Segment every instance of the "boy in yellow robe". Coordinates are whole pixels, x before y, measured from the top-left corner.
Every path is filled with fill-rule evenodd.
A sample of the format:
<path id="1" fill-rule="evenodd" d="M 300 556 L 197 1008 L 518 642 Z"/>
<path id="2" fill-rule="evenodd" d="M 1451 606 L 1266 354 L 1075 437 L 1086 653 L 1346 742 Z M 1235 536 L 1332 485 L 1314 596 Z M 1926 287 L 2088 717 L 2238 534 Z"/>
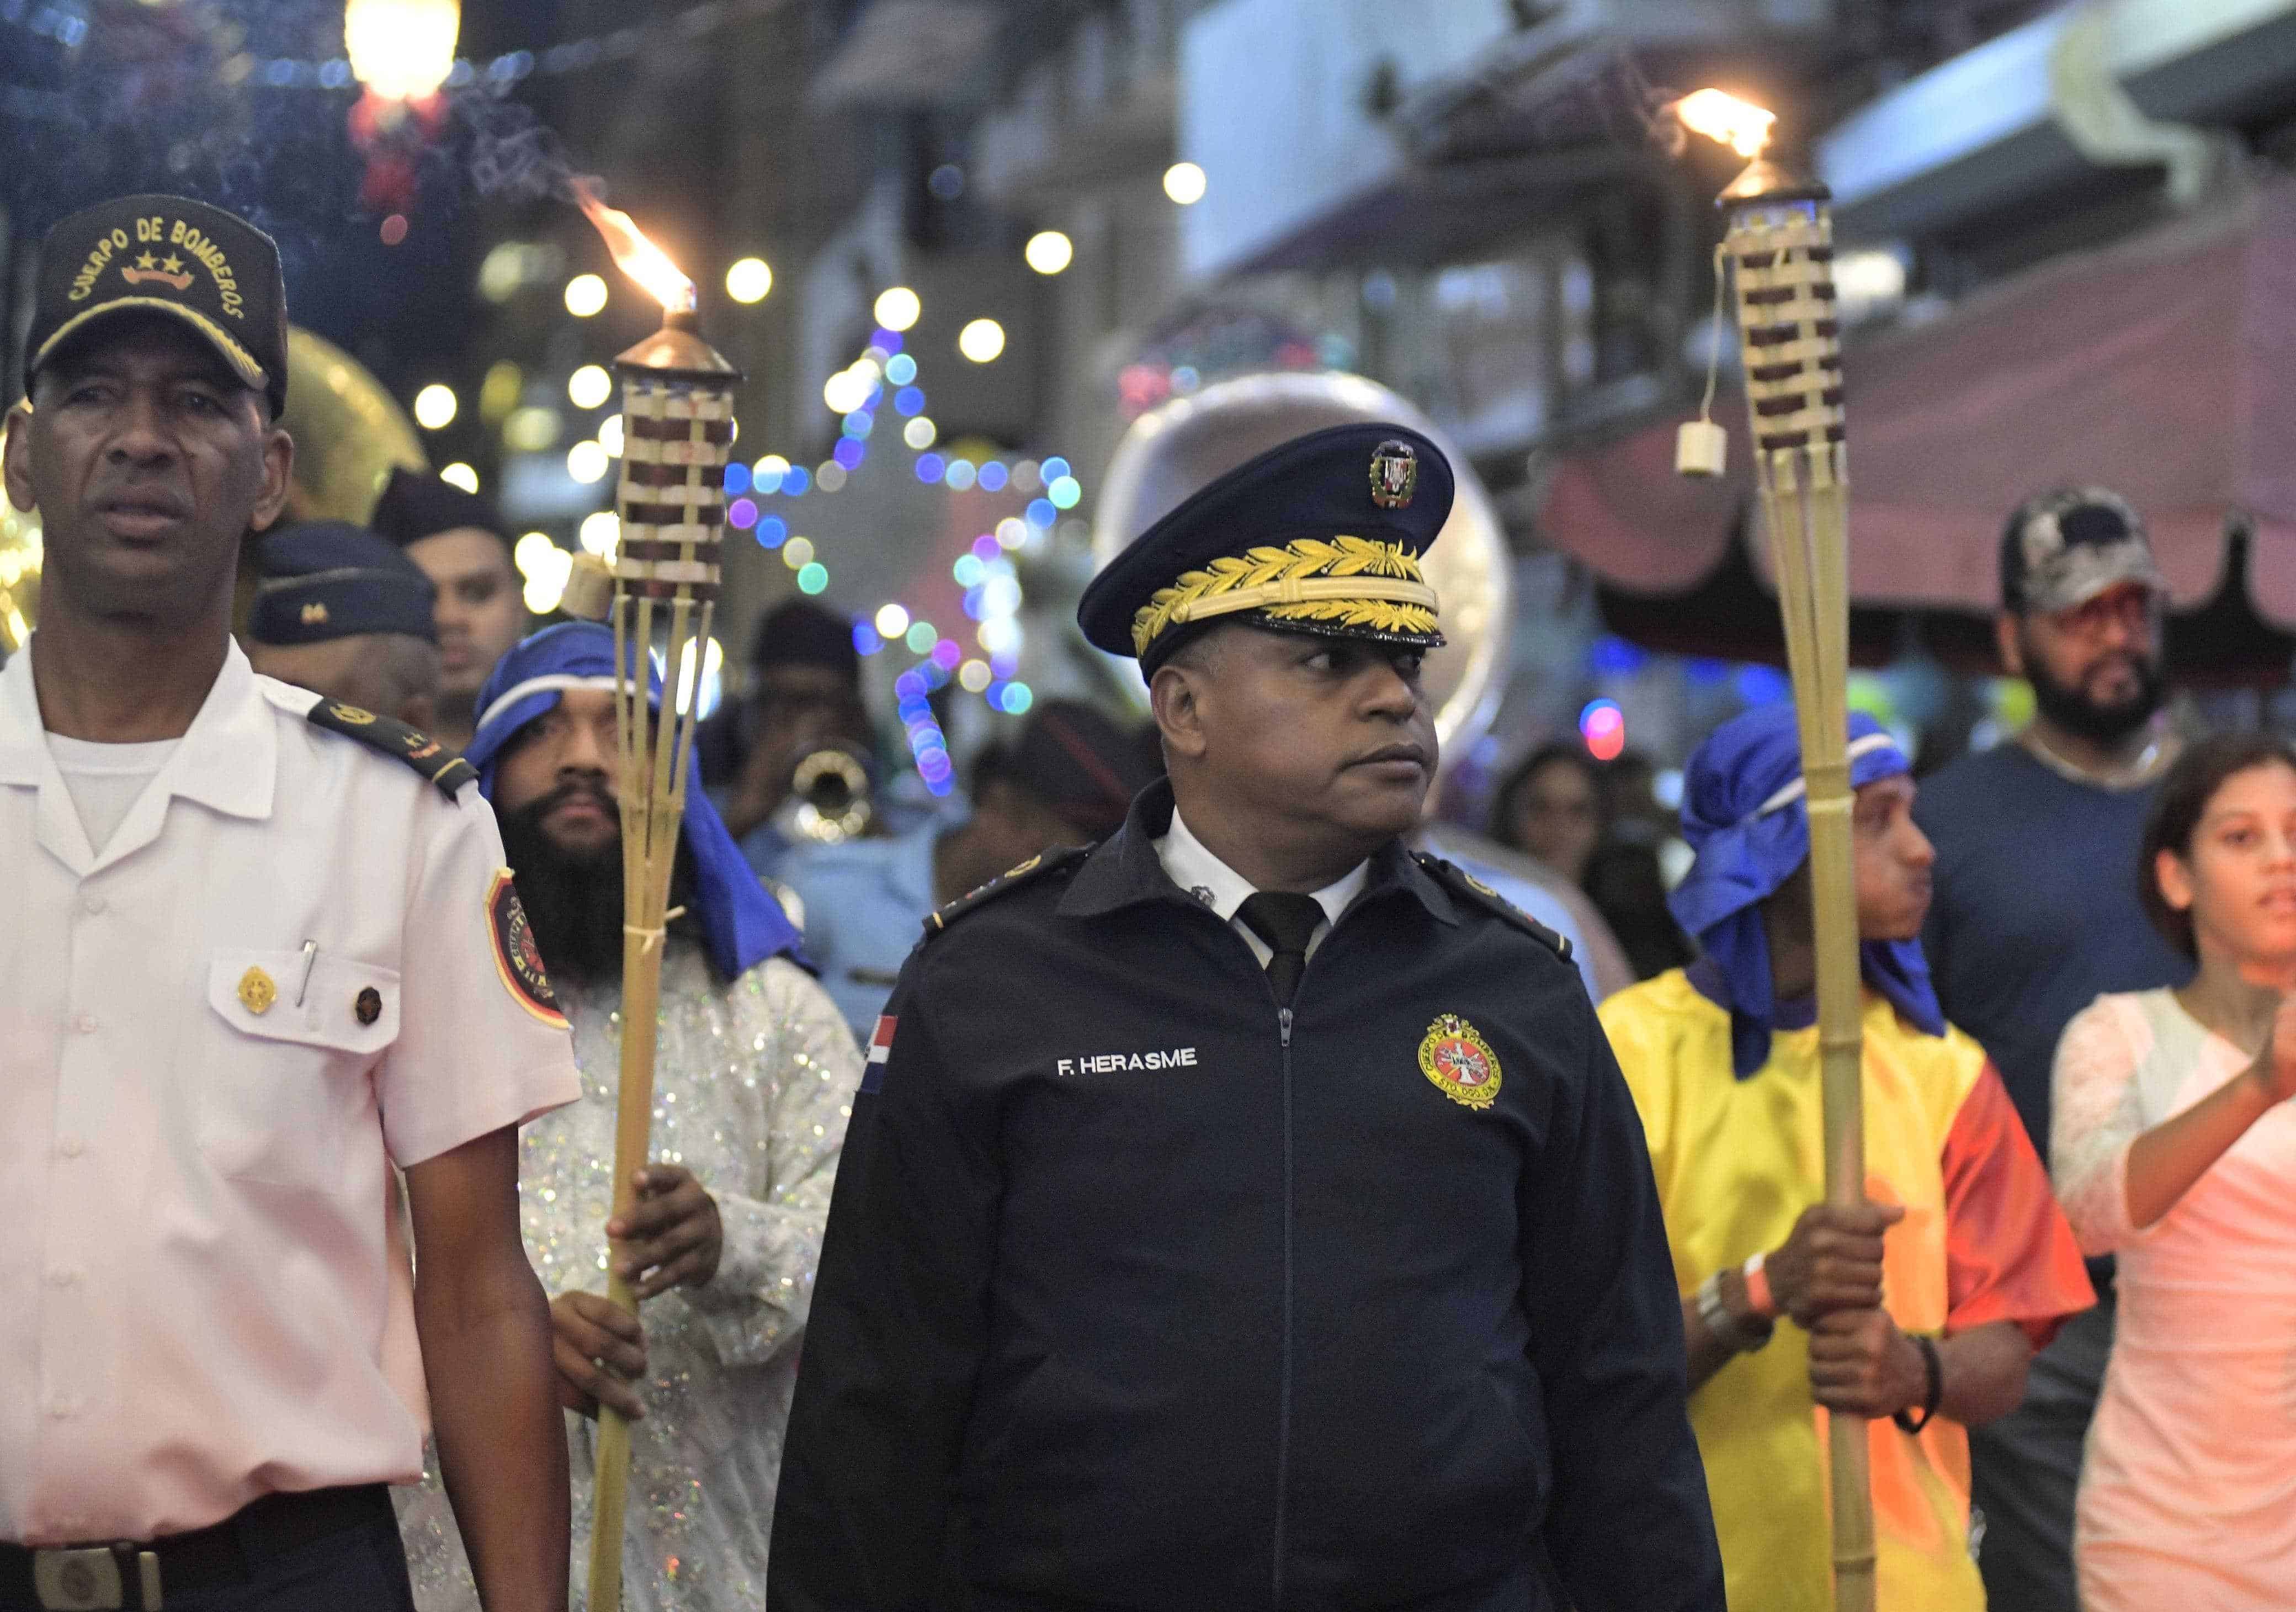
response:
<path id="1" fill-rule="evenodd" d="M 1793 709 L 1784 703 L 1749 712 L 1718 729 L 1693 756 L 1685 778 L 1683 823 L 1699 859 L 1671 903 L 1704 956 L 1611 999 L 1599 1010 L 1645 1125 L 1683 1302 L 1697 1432 L 1733 1605 L 1770 1612 L 1831 1612 L 1824 1420 L 1831 1410 L 1869 1417 L 1880 1612 L 1976 1612 L 1986 1601 L 1972 1551 L 1966 1429 L 2014 1408 L 2031 1353 L 2094 1298 L 2077 1247 L 2005 1093 L 1979 1046 L 1942 1020 L 1916 941 L 1929 901 L 1931 848 L 1909 815 L 1915 790 L 1906 756 L 1871 719 L 1851 718 L 1856 877 L 1866 990 L 1863 1055 L 1868 1205 L 1845 1209 L 1824 1206 L 1806 815 Z"/>

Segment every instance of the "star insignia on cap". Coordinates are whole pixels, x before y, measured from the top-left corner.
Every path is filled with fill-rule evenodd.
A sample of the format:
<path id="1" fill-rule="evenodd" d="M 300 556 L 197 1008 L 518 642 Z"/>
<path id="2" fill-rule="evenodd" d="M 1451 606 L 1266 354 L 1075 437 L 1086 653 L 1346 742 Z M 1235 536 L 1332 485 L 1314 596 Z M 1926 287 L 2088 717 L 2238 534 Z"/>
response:
<path id="1" fill-rule="evenodd" d="M 167 273 L 178 274 L 184 272 L 184 266 L 181 259 L 171 253 L 160 265 Z"/>
<path id="2" fill-rule="evenodd" d="M 152 270 L 157 267 L 157 259 L 154 254 L 148 251 L 140 255 L 137 260 L 137 267 L 146 270 Z"/>

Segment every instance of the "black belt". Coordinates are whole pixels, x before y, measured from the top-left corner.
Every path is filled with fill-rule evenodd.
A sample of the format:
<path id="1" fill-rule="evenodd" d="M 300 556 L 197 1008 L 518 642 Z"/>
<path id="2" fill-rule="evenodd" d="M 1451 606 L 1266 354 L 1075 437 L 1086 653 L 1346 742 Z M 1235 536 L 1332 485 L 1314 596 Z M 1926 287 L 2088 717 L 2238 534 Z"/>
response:
<path id="1" fill-rule="evenodd" d="M 250 1583 L 264 1563 L 336 1534 L 375 1522 L 396 1523 L 386 1486 L 372 1485 L 264 1496 L 217 1524 L 149 1542 L 37 1550 L 0 1542 L 0 1608 L 39 1608 L 53 1612 L 156 1612 L 169 1600 L 204 1591 Z"/>

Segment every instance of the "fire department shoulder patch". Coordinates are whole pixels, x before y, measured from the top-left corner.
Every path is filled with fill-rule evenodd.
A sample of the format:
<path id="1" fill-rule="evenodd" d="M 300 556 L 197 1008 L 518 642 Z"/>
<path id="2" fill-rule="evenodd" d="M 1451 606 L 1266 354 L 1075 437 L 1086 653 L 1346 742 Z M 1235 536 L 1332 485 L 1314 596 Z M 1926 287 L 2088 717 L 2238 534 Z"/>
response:
<path id="1" fill-rule="evenodd" d="M 535 1017 L 559 1029 L 569 1025 L 554 993 L 537 945 L 514 886 L 511 869 L 500 868 L 490 883 L 486 900 L 488 924 L 498 973 L 513 999 Z"/>
<path id="2" fill-rule="evenodd" d="M 1471 1024 L 1458 1016 L 1445 1014 L 1435 1018 L 1419 1049 L 1418 1062 L 1424 1075 L 1450 1099 L 1474 1109 L 1487 1108 L 1494 1102 L 1502 1083 L 1499 1061 L 1488 1043 Z"/>

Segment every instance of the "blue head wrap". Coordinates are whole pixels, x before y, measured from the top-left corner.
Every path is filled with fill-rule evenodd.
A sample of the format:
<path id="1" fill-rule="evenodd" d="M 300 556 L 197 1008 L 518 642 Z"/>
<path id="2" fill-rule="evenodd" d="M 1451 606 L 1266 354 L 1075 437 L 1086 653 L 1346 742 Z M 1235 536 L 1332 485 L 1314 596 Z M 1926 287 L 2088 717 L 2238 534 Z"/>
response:
<path id="1" fill-rule="evenodd" d="M 693 859 L 696 888 L 692 898 L 713 966 L 721 977 L 731 981 L 771 955 L 782 953 L 804 965 L 798 933 L 745 860 L 702 787 L 697 760 L 689 763 L 682 829 Z M 500 757 L 521 729 L 557 704 L 567 688 L 611 689 L 615 684 L 614 637 L 611 629 L 592 622 L 568 622 L 546 628 L 513 646 L 494 668 L 478 697 L 479 722 L 465 757 L 479 772 L 481 793 L 493 801 Z M 659 711 L 663 685 L 659 669 L 649 668 L 650 703 Z"/>
<path id="2" fill-rule="evenodd" d="M 1681 814 L 1685 838 L 1697 855 L 1693 867 L 1669 900 L 1672 912 L 1706 952 L 1693 978 L 1731 1009 L 1734 1073 L 1742 1080 L 1754 1074 L 1767 1059 L 1772 1028 L 1806 1026 L 1815 1012 L 1809 1002 L 1775 1002 L 1767 945 L 1759 904 L 1786 883 L 1808 858 L 1809 842 L 1795 710 L 1791 703 L 1776 703 L 1750 711 L 1718 728 L 1695 752 L 1686 770 Z M 1928 1034 L 1943 1035 L 1945 1023 L 1918 941 L 1865 942 L 1860 951 L 1863 979 Z M 1853 711 L 1849 725 L 1851 785 L 1857 787 L 1910 771 L 1910 761 L 1877 721 Z"/>

